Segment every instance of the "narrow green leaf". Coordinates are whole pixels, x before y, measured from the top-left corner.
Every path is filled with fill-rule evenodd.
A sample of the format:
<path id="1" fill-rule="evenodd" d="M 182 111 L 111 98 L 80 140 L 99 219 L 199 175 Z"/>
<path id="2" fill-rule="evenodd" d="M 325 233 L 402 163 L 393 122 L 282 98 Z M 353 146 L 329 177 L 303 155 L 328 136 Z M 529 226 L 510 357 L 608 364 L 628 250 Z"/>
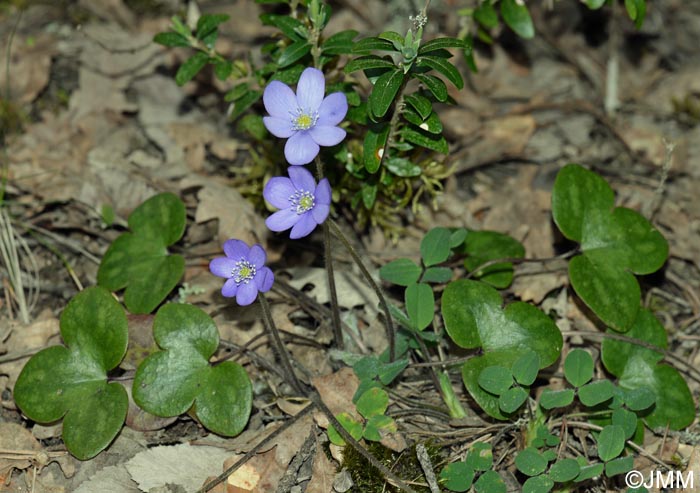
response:
<path id="1" fill-rule="evenodd" d="M 433 95 L 438 101 L 443 102 L 447 101 L 448 97 L 448 93 L 447 88 L 445 84 L 440 78 L 433 76 L 429 74 L 414 74 L 415 78 L 421 81 L 425 86 Z"/>
<path id="2" fill-rule="evenodd" d="M 412 260 L 405 258 L 399 258 L 388 263 L 380 268 L 379 274 L 382 279 L 391 283 L 403 286 L 408 286 L 417 283 L 421 273 L 421 268 Z"/>
<path id="3" fill-rule="evenodd" d="M 422 168 L 408 159 L 400 157 L 393 156 L 385 161 L 386 168 L 395 175 L 401 177 L 416 177 L 422 175 Z"/>
<path id="4" fill-rule="evenodd" d="M 229 16 L 225 14 L 202 14 L 198 20 L 196 28 L 196 37 L 201 40 L 204 39 L 217 29 L 219 25 L 225 22 L 229 19 Z"/>
<path id="5" fill-rule="evenodd" d="M 369 97 L 368 103 L 373 115 L 377 118 L 383 117 L 393 102 L 399 90 L 403 83 L 404 77 L 403 71 L 396 68 L 387 72 L 378 78 Z"/>
<path id="6" fill-rule="evenodd" d="M 422 331 L 432 323 L 435 309 L 435 304 L 434 295 L 432 289 L 429 285 L 423 283 L 413 284 L 408 286 L 405 292 L 405 300 L 406 310 L 411 321 L 415 329 Z"/>
<path id="7" fill-rule="evenodd" d="M 417 59 L 416 64 L 418 66 L 427 66 L 440 73 L 446 77 L 453 85 L 459 89 L 463 88 L 464 83 L 461 75 L 454 65 L 444 58 L 435 56 L 422 56 Z"/>
<path id="8" fill-rule="evenodd" d="M 366 209 L 371 210 L 376 200 L 377 192 L 377 185 L 375 184 L 363 183 L 360 191 L 362 198 L 363 204 Z"/>
<path id="9" fill-rule="evenodd" d="M 180 87 L 196 76 L 209 61 L 209 56 L 203 52 L 197 52 L 183 63 L 178 70 L 175 77 L 176 82 Z"/>
<path id="10" fill-rule="evenodd" d="M 580 387 L 592 379 L 593 375 L 594 365 L 593 359 L 589 353 L 582 349 L 573 349 L 567 356 L 564 363 L 564 373 L 567 380 L 573 387 Z"/>
<path id="11" fill-rule="evenodd" d="M 432 110 L 432 104 L 430 100 L 424 96 L 418 93 L 405 96 L 404 100 L 417 111 L 423 121 L 431 114 Z"/>
<path id="12" fill-rule="evenodd" d="M 287 46 L 281 54 L 277 62 L 280 68 L 289 66 L 301 59 L 310 52 L 311 46 L 307 40 L 302 39 L 294 42 L 291 45 Z"/>
<path id="13" fill-rule="evenodd" d="M 641 29 L 646 15 L 646 0 L 625 0 L 625 6 L 628 14 L 630 18 L 635 22 L 635 26 L 637 29 Z"/>
<path id="14" fill-rule="evenodd" d="M 337 33 L 331 36 L 321 44 L 323 54 L 326 55 L 333 56 L 351 53 L 354 44 L 353 39 L 357 36 L 358 32 L 354 30 L 346 30 Z"/>
<path id="15" fill-rule="evenodd" d="M 448 48 L 457 48 L 461 49 L 465 48 L 465 44 L 463 40 L 457 38 L 444 37 L 431 40 L 421 45 L 417 53 L 420 55 L 426 54 L 433 51 Z"/>
<path id="16" fill-rule="evenodd" d="M 285 15 L 264 14 L 260 17 L 264 25 L 271 25 L 276 27 L 289 38 L 295 42 L 304 39 L 308 37 L 307 29 L 302 22 L 289 16 Z"/>
<path id="17" fill-rule="evenodd" d="M 364 38 L 355 43 L 351 52 L 358 54 L 367 54 L 373 51 L 398 51 L 395 47 L 392 42 L 387 40 L 376 37 L 367 37 L 369 38 Z"/>
<path id="18" fill-rule="evenodd" d="M 406 141 L 443 154 L 448 154 L 449 150 L 448 143 L 443 135 L 437 135 L 426 132 L 419 128 L 411 125 L 408 125 L 400 132 Z"/>
<path id="19" fill-rule="evenodd" d="M 634 456 L 627 456 L 611 460 L 605 464 L 605 475 L 608 477 L 612 477 L 617 475 L 626 473 L 630 471 L 634 468 Z"/>
<path id="20" fill-rule="evenodd" d="M 584 0 L 584 2 L 587 6 L 590 9 L 595 10 L 600 8 L 605 4 L 607 0 Z"/>
<path id="21" fill-rule="evenodd" d="M 187 38 L 177 33 L 173 32 L 163 32 L 155 35 L 153 41 L 164 46 L 171 47 L 189 47 L 190 43 Z"/>
<path id="22" fill-rule="evenodd" d="M 579 475 L 575 478 L 574 482 L 581 482 L 586 481 L 598 477 L 603 473 L 604 469 L 604 464 L 597 463 L 581 467 Z"/>
<path id="23" fill-rule="evenodd" d="M 368 55 L 354 59 L 347 63 L 344 69 L 344 73 L 351 73 L 355 71 L 381 68 L 392 69 L 396 68 L 393 62 L 385 58 L 381 58 L 375 55 Z"/>
<path id="24" fill-rule="evenodd" d="M 498 15 L 491 3 L 491 0 L 485 0 L 474 10 L 473 15 L 474 19 L 486 29 L 492 29 L 498 25 Z"/>
<path id="25" fill-rule="evenodd" d="M 385 124 L 373 124 L 368 127 L 363 144 L 363 163 L 366 171 L 373 174 L 378 171 L 382 161 L 384 149 L 388 137 L 389 125 Z"/>
<path id="26" fill-rule="evenodd" d="M 506 24 L 521 37 L 526 39 L 530 39 L 534 37 L 534 26 L 528 10 L 524 2 L 522 4 L 515 0 L 501 0 L 501 14 Z"/>

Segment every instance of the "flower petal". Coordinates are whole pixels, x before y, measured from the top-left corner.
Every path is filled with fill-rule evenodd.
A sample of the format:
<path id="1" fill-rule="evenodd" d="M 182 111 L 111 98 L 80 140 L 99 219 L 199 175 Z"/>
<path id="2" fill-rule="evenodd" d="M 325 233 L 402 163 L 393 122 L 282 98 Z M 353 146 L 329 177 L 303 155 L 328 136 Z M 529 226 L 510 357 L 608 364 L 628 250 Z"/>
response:
<path id="1" fill-rule="evenodd" d="M 228 278 L 232 277 L 232 272 L 235 266 L 236 261 L 230 258 L 226 257 L 219 257 L 212 260 L 209 265 L 209 270 L 215 275 L 219 277 Z"/>
<path id="2" fill-rule="evenodd" d="M 221 291 L 224 297 L 231 297 L 235 296 L 238 290 L 238 285 L 234 278 L 229 278 L 224 284 Z"/>
<path id="3" fill-rule="evenodd" d="M 261 267 L 256 274 L 254 281 L 259 291 L 264 293 L 270 290 L 274 282 L 274 275 L 271 269 L 267 267 Z"/>
<path id="4" fill-rule="evenodd" d="M 322 146 L 333 146 L 341 142 L 346 137 L 346 131 L 336 126 L 328 126 L 316 125 L 308 131 L 308 132 L 315 143 Z"/>
<path id="5" fill-rule="evenodd" d="M 296 98 L 298 103 L 298 107 L 306 111 L 317 111 L 321 104 L 324 96 L 325 88 L 325 79 L 323 73 L 317 69 L 309 67 L 302 72 L 297 87 Z"/>
<path id="6" fill-rule="evenodd" d="M 330 209 L 329 205 L 322 204 L 318 204 L 310 211 L 313 217 L 313 219 L 317 224 L 321 224 L 325 221 L 328 216 Z"/>
<path id="7" fill-rule="evenodd" d="M 292 165 L 302 165 L 310 163 L 315 158 L 319 151 L 319 146 L 309 134 L 308 132 L 297 132 L 287 140 L 284 151 L 287 161 Z"/>
<path id="8" fill-rule="evenodd" d="M 295 189 L 313 193 L 316 187 L 316 183 L 311 173 L 304 167 L 295 166 L 288 168 L 288 174 Z"/>
<path id="9" fill-rule="evenodd" d="M 258 270 L 263 267 L 266 261 L 266 253 L 260 244 L 256 244 L 251 247 L 249 256 L 248 257 L 248 261 L 252 263 Z"/>
<path id="10" fill-rule="evenodd" d="M 291 88 L 285 84 L 279 81 L 272 81 L 266 87 L 263 94 L 263 102 L 266 110 L 271 116 L 281 118 L 289 118 L 291 112 L 297 111 L 297 99 Z"/>
<path id="11" fill-rule="evenodd" d="M 274 213 L 265 220 L 266 224 L 269 229 L 276 232 L 284 231 L 294 226 L 299 220 L 301 216 L 290 208 L 284 209 Z"/>
<path id="12" fill-rule="evenodd" d="M 300 217 L 299 221 L 295 224 L 290 233 L 290 239 L 298 239 L 306 236 L 310 234 L 315 228 L 317 224 L 314 220 L 312 215 L 309 211 L 299 216 Z"/>
<path id="13" fill-rule="evenodd" d="M 247 258 L 250 248 L 244 241 L 235 239 L 229 239 L 224 243 L 223 248 L 224 252 L 226 256 L 236 261 L 242 258 Z"/>
<path id="14" fill-rule="evenodd" d="M 341 92 L 337 92 L 331 94 L 324 98 L 318 110 L 319 114 L 317 125 L 326 126 L 336 126 L 345 118 L 348 108 L 347 98 L 345 94 Z"/>
<path id="15" fill-rule="evenodd" d="M 279 209 L 283 209 L 290 206 L 290 197 L 295 193 L 295 188 L 291 180 L 286 177 L 272 177 L 267 183 L 264 188 L 263 193 L 264 198 L 273 206 Z"/>
<path id="16" fill-rule="evenodd" d="M 315 203 L 318 205 L 320 204 L 325 205 L 330 205 L 331 201 L 332 193 L 330 185 L 327 179 L 323 178 L 319 183 L 314 192 Z"/>
<path id="17" fill-rule="evenodd" d="M 242 306 L 246 306 L 252 304 L 255 300 L 257 296 L 258 291 L 257 286 L 255 282 L 242 283 L 244 284 L 239 285 L 238 290 L 236 294 L 236 300 L 238 304 Z"/>
<path id="18" fill-rule="evenodd" d="M 293 128 L 291 117 L 283 118 L 271 116 L 263 117 L 263 122 L 268 131 L 275 136 L 279 138 L 289 138 L 295 131 Z"/>

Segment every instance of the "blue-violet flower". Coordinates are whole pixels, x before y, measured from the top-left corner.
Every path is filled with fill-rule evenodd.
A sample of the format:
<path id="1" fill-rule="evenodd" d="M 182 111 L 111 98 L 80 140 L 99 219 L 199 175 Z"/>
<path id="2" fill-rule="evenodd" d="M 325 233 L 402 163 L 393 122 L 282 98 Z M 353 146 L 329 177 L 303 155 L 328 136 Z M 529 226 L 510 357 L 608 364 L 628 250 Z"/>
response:
<path id="1" fill-rule="evenodd" d="M 338 127 L 348 111 L 347 97 L 341 92 L 333 93 L 324 98 L 325 80 L 322 72 L 314 68 L 307 68 L 302 73 L 298 82 L 296 95 L 289 86 L 279 81 L 271 81 L 264 91 L 263 98 L 264 105 L 270 116 L 263 117 L 264 125 L 274 136 L 281 138 L 288 138 L 284 150 L 287 161 L 292 165 L 302 165 L 310 163 L 317 155 L 321 146 L 333 146 L 341 142 L 346 137 L 346 131 Z"/>
<path id="2" fill-rule="evenodd" d="M 222 288 L 222 295 L 226 297 L 235 297 L 238 304 L 243 306 L 252 304 L 257 297 L 258 292 L 266 292 L 270 290 L 274 281 L 274 275 L 270 269 L 264 265 L 266 261 L 266 253 L 260 244 L 256 244 L 250 247 L 243 241 L 235 239 L 229 239 L 223 244 L 223 249 L 226 256 L 213 259 L 210 263 L 209 268 L 214 275 L 227 279 Z"/>
<path id="3" fill-rule="evenodd" d="M 328 180 L 324 178 L 317 185 L 311 173 L 306 168 L 293 166 L 288 168 L 289 177 L 273 177 L 266 184 L 263 191 L 264 198 L 272 205 L 280 210 L 267 217 L 266 224 L 271 231 L 279 232 L 291 228 L 290 238 L 297 239 L 306 236 L 312 232 L 317 225 L 322 223 L 327 217 L 329 213 L 331 200 L 331 189 Z"/>

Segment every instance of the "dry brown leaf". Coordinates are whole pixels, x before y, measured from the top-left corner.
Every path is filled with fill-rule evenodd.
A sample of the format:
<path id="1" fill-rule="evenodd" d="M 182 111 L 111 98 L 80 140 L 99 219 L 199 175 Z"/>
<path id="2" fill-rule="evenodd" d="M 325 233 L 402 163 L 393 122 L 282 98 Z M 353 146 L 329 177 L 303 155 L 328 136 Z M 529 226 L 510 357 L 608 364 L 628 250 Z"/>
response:
<path id="1" fill-rule="evenodd" d="M 317 444 L 312 470 L 311 480 L 309 482 L 306 489 L 306 493 L 328 493 L 333 491 L 332 487 L 337 469 L 334 463 L 329 460 L 324 452 L 323 447 Z"/>
<path id="2" fill-rule="evenodd" d="M 10 75 L 8 79 L 0 76 L 0 93 L 4 98 L 7 93 L 5 82 L 9 80 L 10 89 L 9 100 L 22 105 L 31 103 L 46 86 L 49 80 L 49 75 L 51 64 L 51 57 L 56 53 L 56 41 L 53 36 L 44 32 L 30 42 L 26 37 L 16 36 L 12 43 L 12 49 L 9 63 Z"/>
<path id="3" fill-rule="evenodd" d="M 312 383 L 319 393 L 323 401 L 335 416 L 342 412 L 347 412 L 357 420 L 361 420 L 360 416 L 355 409 L 352 399 L 359 386 L 359 380 L 352 369 L 348 367 L 345 367 L 332 374 L 312 379 Z M 328 428 L 327 418 L 320 413 L 317 421 L 322 428 Z"/>
<path id="4" fill-rule="evenodd" d="M 243 240 L 249 244 L 264 243 L 267 230 L 264 221 L 255 211 L 252 205 L 235 189 L 209 177 L 203 176 L 190 176 L 180 183 L 181 189 L 196 187 L 201 187 L 197 194 L 198 202 L 195 218 L 196 223 L 200 223 L 215 219 L 219 219 L 218 236 L 218 242 L 221 246 L 226 240 L 233 238 Z"/>

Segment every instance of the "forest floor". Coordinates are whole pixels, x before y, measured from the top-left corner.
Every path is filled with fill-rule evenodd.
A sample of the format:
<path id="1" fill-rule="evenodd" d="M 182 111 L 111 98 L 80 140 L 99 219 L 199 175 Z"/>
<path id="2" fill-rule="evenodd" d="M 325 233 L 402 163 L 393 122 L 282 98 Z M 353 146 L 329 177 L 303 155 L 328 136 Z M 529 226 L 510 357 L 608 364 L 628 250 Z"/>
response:
<path id="1" fill-rule="evenodd" d="M 173 79 L 188 50 L 166 49 L 152 42 L 154 34 L 168 29 L 170 16 L 186 11 L 182 1 L 82 1 L 32 5 L 19 16 L 12 2 L 0 2 L 2 161 L 9 175 L 2 188 L 3 229 L 18 238 L 27 310 L 24 315 L 3 263 L 0 306 L 0 491 L 67 492 L 195 491 L 306 406 L 276 374 L 250 356 L 238 356 L 255 383 L 253 414 L 243 434 L 229 440 L 210 435 L 189 416 L 150 423 L 139 431 L 139 416 L 133 415 L 111 446 L 92 460 L 78 461 L 66 453 L 61 441 L 61 423 L 44 426 L 25 419 L 14 403 L 12 389 L 30 355 L 60 342 L 59 317 L 68 300 L 85 287 L 95 285 L 99 261 L 109 245 L 124 230 L 129 212 L 158 191 L 171 191 L 185 200 L 188 221 L 184 238 L 174 249 L 186 257 L 186 276 L 176 297 L 201 307 L 216 320 L 222 340 L 248 347 L 273 367 L 274 354 L 264 338 L 257 305 L 235 310 L 220 293 L 221 283 L 206 267 L 228 237 L 264 244 L 281 283 L 294 289 L 272 291 L 273 315 L 297 364 L 307 369 L 328 406 L 335 412 L 347 409 L 358 384 L 352 370 L 329 356 L 332 335 L 321 308 L 328 305 L 320 231 L 299 247 L 265 231 L 266 214 L 234 189 L 251 165 L 251 146 L 227 119 L 226 86 L 206 71 L 182 88 Z M 567 162 L 581 163 L 604 176 L 616 192 L 616 203 L 641 212 L 664 234 L 670 245 L 670 258 L 661 272 L 641 279 L 644 305 L 653 307 L 669 333 L 668 350 L 693 368 L 700 366 L 700 69 L 700 3 L 677 0 L 650 1 L 647 21 L 638 32 L 620 8 L 611 21 L 609 9 L 590 14 L 578 1 L 565 0 L 550 10 L 532 7 L 537 35 L 524 42 L 505 28 L 497 30 L 493 46 L 479 45 L 475 52 L 478 74 L 471 73 L 460 59 L 466 88 L 450 92 L 457 104 L 439 109 L 451 150 L 444 162 L 455 171 L 445 182 L 444 193 L 403 218 L 405 227 L 394 240 L 377 229 L 358 230 L 339 214 L 340 225 L 352 236 L 374 272 L 396 257 L 418 258 L 420 238 L 433 226 L 496 230 L 523 242 L 528 259 L 557 256 L 560 237 L 551 219 L 551 191 L 557 171 Z M 412 364 L 393 390 L 392 405 L 399 427 L 394 448 L 428 440 L 443 454 L 436 471 L 473 441 L 499 438 L 502 477 L 517 491 L 512 462 L 504 455 L 517 447 L 518 431 L 487 419 L 470 400 L 455 368 L 452 383 L 471 417 L 460 422 L 419 412 L 422 405 L 443 406 L 426 368 Z M 344 477 L 334 456 L 328 456 L 322 418 L 309 413 L 298 420 L 246 464 L 246 474 L 263 478 L 254 491 L 324 493 L 341 490 Z M 507 297 L 532 303 L 555 315 L 561 330 L 599 331 L 567 285 L 566 265 L 519 264 Z M 365 352 L 380 352 L 387 345 L 373 294 L 341 248 L 335 248 L 340 302 Z M 387 30 L 406 31 L 413 10 L 408 1 L 342 0 L 335 3 L 328 33 L 355 28 L 363 38 Z M 230 14 L 216 48 L 233 59 L 255 52 L 273 31 L 257 21 L 263 7 L 252 0 L 202 2 L 201 12 Z M 663 461 L 688 460 L 700 434 L 696 424 L 683 433 L 647 434 L 643 449 Z M 433 1 L 426 37 L 456 36 L 460 29 L 457 0 Z M 611 57 L 619 63 L 615 112 L 605 111 L 607 69 Z M 563 344 L 598 351 L 599 342 L 568 336 Z M 397 305 L 403 303 L 401 292 L 387 291 Z M 687 379 L 696 400 L 700 384 Z M 104 216 L 111 208 L 116 219 L 108 224 Z M 641 455 L 636 468 L 650 467 Z M 700 471 L 697 457 L 688 470 Z M 301 311 L 296 295 L 308 301 Z"/>

